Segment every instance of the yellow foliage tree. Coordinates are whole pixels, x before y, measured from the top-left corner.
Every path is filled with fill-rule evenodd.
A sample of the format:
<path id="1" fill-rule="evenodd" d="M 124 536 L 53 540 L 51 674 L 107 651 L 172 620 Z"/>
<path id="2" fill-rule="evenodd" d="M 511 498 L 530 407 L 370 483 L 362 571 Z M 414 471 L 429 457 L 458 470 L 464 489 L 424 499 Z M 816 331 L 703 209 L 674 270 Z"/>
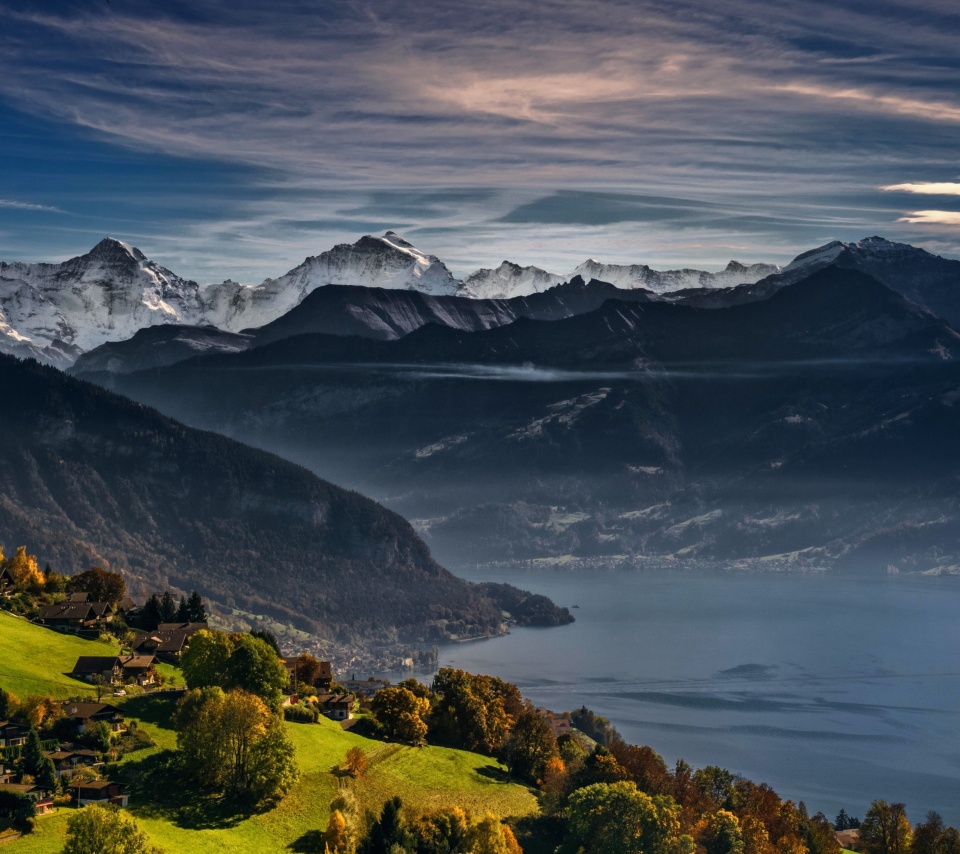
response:
<path id="1" fill-rule="evenodd" d="M 17 587 L 21 589 L 31 588 L 37 589 L 43 586 L 43 577 L 38 565 L 36 556 L 26 554 L 26 546 L 19 546 L 16 551 L 15 555 L 3 561 L 3 563 L 9 571 Z"/>

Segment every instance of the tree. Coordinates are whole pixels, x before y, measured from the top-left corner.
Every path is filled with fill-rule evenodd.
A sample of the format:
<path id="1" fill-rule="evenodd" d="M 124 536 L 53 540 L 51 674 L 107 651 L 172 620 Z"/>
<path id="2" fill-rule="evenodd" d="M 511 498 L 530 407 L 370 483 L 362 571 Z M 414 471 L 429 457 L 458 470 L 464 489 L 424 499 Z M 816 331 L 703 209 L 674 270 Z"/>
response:
<path id="1" fill-rule="evenodd" d="M 175 622 L 182 623 L 190 622 L 189 615 L 189 610 L 186 598 L 185 596 L 181 595 L 177 609 L 175 618 Z"/>
<path id="2" fill-rule="evenodd" d="M 272 647 L 278 657 L 282 657 L 282 653 L 280 647 L 277 637 L 272 633 L 266 630 L 254 630 L 250 632 L 252 636 L 265 642 Z"/>
<path id="3" fill-rule="evenodd" d="M 207 610 L 202 598 L 195 589 L 187 600 L 187 621 L 196 623 L 207 622 L 208 616 Z"/>
<path id="4" fill-rule="evenodd" d="M 488 814 L 479 821 L 471 826 L 467 834 L 466 849 L 471 854 L 524 854 L 510 828 L 500 822 L 495 816 Z"/>
<path id="5" fill-rule="evenodd" d="M 739 821 L 735 815 L 727 810 L 722 809 L 714 813 L 710 818 L 702 841 L 707 854 L 744 854 L 744 844 Z"/>
<path id="6" fill-rule="evenodd" d="M 729 770 L 714 766 L 707 766 L 694 772 L 693 780 L 702 793 L 712 801 L 718 807 L 729 809 L 732 805 L 734 790 L 735 777 Z"/>
<path id="7" fill-rule="evenodd" d="M 490 755 L 499 751 L 505 742 L 515 718 L 523 709 L 522 697 L 515 686 L 500 679 L 483 675 L 473 675 L 457 669 L 441 668 L 433 680 L 433 691 L 438 697 L 432 717 L 432 737 L 443 743 Z"/>
<path id="8" fill-rule="evenodd" d="M 177 604 L 170 590 L 164 592 L 159 601 L 159 623 L 172 623 L 176 621 L 177 608 Z"/>
<path id="9" fill-rule="evenodd" d="M 560 849 L 563 854 L 673 854 L 692 854 L 695 846 L 691 837 L 680 833 L 680 809 L 670 796 L 650 796 L 639 791 L 631 781 L 609 784 L 594 784 L 573 793 L 568 802 L 568 835 Z"/>
<path id="10" fill-rule="evenodd" d="M 36 728 L 31 726 L 21 752 L 21 766 L 23 773 L 35 777 L 39 774 L 45 758 L 39 734 Z"/>
<path id="11" fill-rule="evenodd" d="M 285 735 L 281 718 L 269 709 L 261 698 L 239 689 L 225 693 L 218 685 L 191 690 L 179 701 L 174 719 L 181 760 L 186 773 L 206 789 L 224 793 L 236 799 L 259 803 L 269 801 L 285 793 L 298 777 L 294 748 Z"/>
<path id="12" fill-rule="evenodd" d="M 548 761 L 558 755 L 557 743 L 551 727 L 543 717 L 530 707 L 519 714 L 504 749 L 504 759 L 512 774 L 520 778 L 536 783 L 542 779 Z"/>
<path id="13" fill-rule="evenodd" d="M 67 589 L 72 592 L 87 592 L 92 600 L 114 604 L 124 597 L 126 593 L 126 586 L 123 577 L 118 573 L 104 570 L 100 567 L 95 566 L 90 569 L 79 573 L 71 577 L 67 583 Z"/>
<path id="14" fill-rule="evenodd" d="M 904 805 L 900 803 L 889 804 L 882 800 L 874 800 L 866 814 L 860 828 L 860 840 L 865 854 L 908 854 L 911 837 L 911 827 L 907 818 Z"/>
<path id="15" fill-rule="evenodd" d="M 223 687 L 226 680 L 228 660 L 233 650 L 233 645 L 229 637 L 221 632 L 210 630 L 202 630 L 192 635 L 188 645 L 181 658 L 181 668 L 187 687 L 191 689 L 213 686 Z"/>
<path id="16" fill-rule="evenodd" d="M 261 638 L 248 634 L 232 637 L 234 647 L 227 662 L 226 683 L 223 687 L 240 689 L 256 695 L 271 703 L 277 703 L 288 682 L 288 675 L 285 667 L 272 646 Z"/>
<path id="17" fill-rule="evenodd" d="M 665 794 L 669 792 L 670 786 L 669 774 L 666 763 L 660 755 L 650 747 L 630 745 L 621 740 L 617 739 L 610 744 L 608 749 L 620 765 L 625 769 L 640 791 L 650 794 Z"/>
<path id="18" fill-rule="evenodd" d="M 332 810 L 324 838 L 326 854 L 351 854 L 353 847 L 351 838 L 345 816 L 338 810 Z"/>
<path id="19" fill-rule="evenodd" d="M 925 821 L 917 824 L 914 828 L 911 849 L 911 854 L 960 854 L 960 835 L 954 827 L 945 827 L 942 817 L 936 812 L 932 811 L 927 814 Z"/>
<path id="20" fill-rule="evenodd" d="M 367 760 L 366 755 L 360 747 L 354 746 L 349 749 L 346 753 L 344 761 L 344 766 L 350 776 L 356 779 L 360 779 L 365 775 L 367 768 Z"/>
<path id="21" fill-rule="evenodd" d="M 427 733 L 427 725 L 424 718 L 430 711 L 430 702 L 425 698 L 417 697 L 406 688 L 392 687 L 382 689 L 376 693 L 371 704 L 372 711 L 389 736 L 411 744 L 420 744 Z"/>
<path id="22" fill-rule="evenodd" d="M 140 626 L 147 631 L 151 631 L 157 628 L 161 620 L 161 602 L 158 593 L 153 593 L 146 601 L 140 615 Z"/>
<path id="23" fill-rule="evenodd" d="M 9 571 L 17 588 L 22 589 L 40 590 L 43 586 L 44 579 L 38 565 L 36 556 L 26 554 L 26 546 L 19 546 L 13 557 L 5 559 L 2 563 Z"/>
<path id="24" fill-rule="evenodd" d="M 130 816 L 111 807 L 96 805 L 90 805 L 75 813 L 67 820 L 67 841 L 62 854 L 162 854 L 159 848 L 149 845 L 145 834 L 140 831 L 136 823 Z"/>
<path id="25" fill-rule="evenodd" d="M 358 848 L 359 854 L 391 854 L 391 849 L 396 844 L 402 848 L 406 847 L 408 837 L 405 820 L 401 812 L 402 803 L 400 797 L 395 797 L 385 802 L 379 818 L 373 822 L 367 834 Z"/>

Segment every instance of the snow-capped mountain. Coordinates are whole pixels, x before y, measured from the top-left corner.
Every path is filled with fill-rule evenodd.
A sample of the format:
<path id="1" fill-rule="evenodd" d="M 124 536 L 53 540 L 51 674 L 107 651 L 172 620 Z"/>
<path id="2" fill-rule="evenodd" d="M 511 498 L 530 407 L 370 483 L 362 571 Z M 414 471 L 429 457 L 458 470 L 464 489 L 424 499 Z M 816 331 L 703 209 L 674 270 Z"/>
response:
<path id="1" fill-rule="evenodd" d="M 505 260 L 496 269 L 481 269 L 464 280 L 458 291 L 459 295 L 484 299 L 506 299 L 538 293 L 579 276 L 586 282 L 603 281 L 625 291 L 640 288 L 659 294 L 688 289 L 721 288 L 754 283 L 781 270 L 776 265 L 764 264 L 745 265 L 731 260 L 725 269 L 716 273 L 693 269 L 658 271 L 646 265 L 627 265 L 605 264 L 595 259 L 589 259 L 567 274 L 551 273 L 534 266 L 522 267 Z"/>
<path id="2" fill-rule="evenodd" d="M 353 244 L 340 244 L 317 256 L 308 257 L 303 263 L 279 278 L 266 280 L 254 288 L 229 281 L 203 289 L 203 297 L 207 307 L 206 321 L 222 329 L 233 331 L 261 326 L 277 318 L 297 305 L 317 287 L 332 284 L 412 290 L 434 295 L 452 295 L 459 284 L 439 258 L 422 252 L 394 232 L 389 231 L 382 237 L 365 236 Z"/>
<path id="3" fill-rule="evenodd" d="M 197 323 L 203 320 L 203 308 L 196 283 L 185 280 L 147 258 L 138 250 L 118 240 L 106 237 L 88 253 L 59 264 L 0 263 L 0 311 L 3 317 L 1 349 L 21 355 L 33 355 L 55 363 L 70 362 L 77 354 L 107 341 L 128 338 L 141 328 L 166 323 Z"/>
<path id="4" fill-rule="evenodd" d="M 714 273 L 693 269 L 658 271 L 646 265 L 604 264 L 591 258 L 567 274 L 551 273 L 539 267 L 504 262 L 494 269 L 481 269 L 459 282 L 438 257 L 424 253 L 391 230 L 381 237 L 367 236 L 311 257 L 281 277 L 250 286 L 231 281 L 202 286 L 176 275 L 127 244 L 107 237 L 88 253 L 58 264 L 0 263 L 0 351 L 33 358 L 63 367 L 71 365 L 79 355 L 104 343 L 130 339 L 139 330 L 158 325 L 211 326 L 229 333 L 265 326 L 290 312 L 317 288 L 331 284 L 416 292 L 430 296 L 456 296 L 488 301 L 528 297 L 548 291 L 565 282 L 608 283 L 621 290 L 643 291 L 666 299 L 701 300 L 713 307 L 762 298 L 829 265 L 861 270 L 954 324 L 960 323 L 960 290 L 956 286 L 960 262 L 943 259 L 916 248 L 874 237 L 854 243 L 833 242 L 801 254 L 783 269 L 767 264 L 744 265 L 732 260 L 724 270 Z M 366 310 L 359 305 L 344 309 L 350 315 Z M 757 282 L 763 293 L 745 294 Z"/>

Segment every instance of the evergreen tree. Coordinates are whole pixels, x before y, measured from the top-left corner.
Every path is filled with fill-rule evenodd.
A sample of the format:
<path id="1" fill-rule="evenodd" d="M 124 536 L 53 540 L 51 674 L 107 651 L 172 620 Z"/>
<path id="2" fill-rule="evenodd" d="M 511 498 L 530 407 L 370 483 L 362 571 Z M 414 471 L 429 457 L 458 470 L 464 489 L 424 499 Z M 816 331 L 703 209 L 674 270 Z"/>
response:
<path id="1" fill-rule="evenodd" d="M 198 592 L 194 590 L 187 601 L 188 619 L 191 622 L 206 622 L 208 618 L 207 610 L 203 601 Z"/>
<path id="2" fill-rule="evenodd" d="M 374 822 L 359 849 L 360 854 L 389 854 L 395 844 L 404 849 L 407 837 L 404 819 L 400 811 L 402 804 L 400 797 L 394 797 L 385 803 L 379 819 Z"/>
<path id="3" fill-rule="evenodd" d="M 173 621 L 180 623 L 190 622 L 188 605 L 185 596 L 181 595 L 176 613 L 175 620 Z"/>
<path id="4" fill-rule="evenodd" d="M 38 731 L 35 727 L 31 727 L 21 753 L 21 767 L 24 774 L 27 774 L 35 778 L 39 775 L 45 759 L 41 742 Z"/>
<path id="5" fill-rule="evenodd" d="M 273 648 L 278 657 L 282 657 L 282 653 L 280 647 L 277 637 L 272 633 L 266 630 L 254 630 L 249 633 L 252 637 L 257 638 L 265 642 Z"/>
<path id="6" fill-rule="evenodd" d="M 149 632 L 156 629 L 161 620 L 161 602 L 158 593 L 153 593 L 147 600 L 141 612 L 140 621 L 142 628 Z"/>
<path id="7" fill-rule="evenodd" d="M 60 788 L 60 784 L 53 761 L 49 758 L 44 758 L 39 771 L 35 776 L 36 782 L 38 785 L 53 793 L 57 793 Z"/>
<path id="8" fill-rule="evenodd" d="M 159 623 L 172 623 L 176 621 L 177 613 L 177 604 L 170 590 L 164 592 L 160 600 L 159 619 Z"/>

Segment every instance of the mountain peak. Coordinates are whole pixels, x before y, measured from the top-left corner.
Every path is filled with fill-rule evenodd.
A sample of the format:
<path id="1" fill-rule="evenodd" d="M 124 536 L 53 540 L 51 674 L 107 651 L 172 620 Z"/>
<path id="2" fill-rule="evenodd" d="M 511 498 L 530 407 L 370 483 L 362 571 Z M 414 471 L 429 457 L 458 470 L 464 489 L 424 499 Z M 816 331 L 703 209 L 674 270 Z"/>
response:
<path id="1" fill-rule="evenodd" d="M 415 246 L 400 235 L 392 230 L 387 230 L 381 239 L 382 240 L 398 248 L 417 251 Z"/>
<path id="2" fill-rule="evenodd" d="M 100 259 L 122 260 L 138 262 L 147 260 L 145 255 L 139 250 L 117 239 L 108 236 L 104 238 L 87 253 L 88 257 Z"/>

